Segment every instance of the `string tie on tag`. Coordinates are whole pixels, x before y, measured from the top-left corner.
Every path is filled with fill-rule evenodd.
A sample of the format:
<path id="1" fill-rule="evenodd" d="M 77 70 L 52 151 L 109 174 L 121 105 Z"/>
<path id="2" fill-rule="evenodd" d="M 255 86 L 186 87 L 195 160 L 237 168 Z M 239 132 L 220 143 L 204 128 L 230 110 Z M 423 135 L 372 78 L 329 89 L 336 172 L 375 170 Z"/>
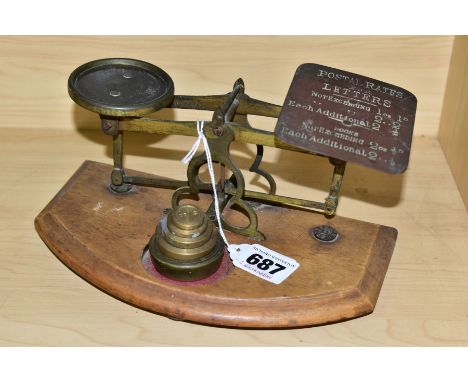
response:
<path id="1" fill-rule="evenodd" d="M 208 141 L 203 131 L 204 127 L 204 121 L 197 120 L 197 129 L 198 137 L 192 147 L 186 155 L 182 158 L 181 162 L 184 164 L 188 164 L 192 158 L 193 158 L 199 147 L 201 142 L 203 142 L 205 152 L 206 156 L 208 169 L 211 183 L 213 191 L 213 195 L 215 207 L 215 213 L 219 229 L 219 232 L 223 240 L 227 247 L 230 245 L 224 233 L 222 226 L 221 216 L 218 198 L 217 193 L 216 183 L 213 166 L 210 148 L 209 147 Z"/>

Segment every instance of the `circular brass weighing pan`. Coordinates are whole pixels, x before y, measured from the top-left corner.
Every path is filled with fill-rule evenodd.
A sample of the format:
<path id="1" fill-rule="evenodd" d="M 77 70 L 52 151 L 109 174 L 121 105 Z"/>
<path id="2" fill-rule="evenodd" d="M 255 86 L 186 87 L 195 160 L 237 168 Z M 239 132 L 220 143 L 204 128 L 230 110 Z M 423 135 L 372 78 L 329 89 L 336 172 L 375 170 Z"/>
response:
<path id="1" fill-rule="evenodd" d="M 91 111 L 96 112 L 102 115 L 120 117 L 133 117 L 151 113 L 166 107 L 172 102 L 174 95 L 174 85 L 170 76 L 163 70 L 149 63 L 139 60 L 123 58 L 112 58 L 92 61 L 80 66 L 71 73 L 68 82 L 68 89 L 70 97 L 79 105 Z"/>

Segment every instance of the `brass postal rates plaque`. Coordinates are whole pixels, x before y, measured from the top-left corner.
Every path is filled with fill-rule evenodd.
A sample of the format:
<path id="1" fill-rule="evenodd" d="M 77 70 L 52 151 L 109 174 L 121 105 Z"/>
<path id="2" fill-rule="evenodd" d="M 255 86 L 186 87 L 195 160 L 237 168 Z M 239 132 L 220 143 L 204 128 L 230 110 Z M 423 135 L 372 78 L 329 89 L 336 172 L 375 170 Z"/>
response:
<path id="1" fill-rule="evenodd" d="M 388 173 L 403 173 L 408 165 L 417 101 L 416 97 L 405 89 L 364 76 L 317 64 L 304 64 L 298 67 L 287 95 L 275 129 L 275 135 L 278 140 L 314 153 L 356 163 Z"/>

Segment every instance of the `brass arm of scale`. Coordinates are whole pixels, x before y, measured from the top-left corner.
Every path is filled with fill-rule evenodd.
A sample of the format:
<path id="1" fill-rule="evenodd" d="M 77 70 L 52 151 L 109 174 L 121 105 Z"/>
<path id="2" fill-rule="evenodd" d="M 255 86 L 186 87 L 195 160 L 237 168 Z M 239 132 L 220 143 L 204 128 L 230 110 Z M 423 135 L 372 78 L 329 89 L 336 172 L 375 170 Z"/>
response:
<path id="1" fill-rule="evenodd" d="M 232 92 L 224 95 L 198 96 L 180 95 L 175 95 L 172 104 L 167 107 L 171 108 L 203 110 L 215 111 L 219 109 L 232 94 Z M 273 104 L 252 98 L 240 91 L 240 94 L 237 95 L 237 99 L 239 103 L 237 110 L 238 114 L 265 116 L 265 117 L 278 118 L 282 107 L 278 105 Z"/>
<path id="2" fill-rule="evenodd" d="M 175 189 L 189 185 L 187 181 L 182 181 L 170 179 L 163 178 L 134 176 L 123 175 L 123 182 L 135 185 L 144 186 L 149 186 L 163 188 L 171 189 Z"/>
<path id="3" fill-rule="evenodd" d="M 257 200 L 273 204 L 287 205 L 288 206 L 325 211 L 325 203 L 284 196 L 278 195 L 274 195 L 255 191 L 245 190 L 242 198 Z M 225 194 L 232 196 L 236 194 L 236 188 L 231 186 L 227 185 L 224 190 Z"/>
<path id="4" fill-rule="evenodd" d="M 120 129 L 124 131 L 141 132 L 151 133 L 165 135 L 197 136 L 196 121 L 179 121 L 161 120 L 150 118 L 136 118 L 120 121 Z M 249 144 L 254 144 L 259 145 L 292 151 L 306 153 L 310 155 L 321 155 L 312 153 L 297 147 L 283 143 L 277 140 L 272 132 L 262 130 L 248 127 L 242 125 L 234 122 L 225 123 L 234 131 L 236 141 Z M 205 122 L 205 135 L 209 138 L 216 138 L 212 128 L 212 122 Z"/>
<path id="5" fill-rule="evenodd" d="M 273 204 L 277 204 L 322 211 L 326 210 L 325 203 L 278 195 L 273 195 L 265 193 L 247 190 L 244 190 L 243 198 L 262 201 Z M 129 176 L 125 175 L 123 181 L 130 184 L 139 185 L 158 187 L 172 189 L 188 186 L 188 182 L 161 178 L 149 178 Z M 234 196 L 238 190 L 234 187 L 226 184 L 224 191 L 224 193 L 230 196 Z M 210 184 L 199 184 L 199 191 L 205 193 L 210 193 L 212 189 Z"/>

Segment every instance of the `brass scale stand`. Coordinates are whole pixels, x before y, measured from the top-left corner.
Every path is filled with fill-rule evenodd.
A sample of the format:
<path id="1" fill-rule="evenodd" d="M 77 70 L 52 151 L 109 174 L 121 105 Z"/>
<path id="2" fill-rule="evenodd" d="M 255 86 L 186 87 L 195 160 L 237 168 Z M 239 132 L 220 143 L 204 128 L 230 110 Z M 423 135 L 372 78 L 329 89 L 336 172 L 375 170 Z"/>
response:
<path id="1" fill-rule="evenodd" d="M 39 235 L 59 259 L 75 272 L 109 294 L 136 306 L 177 319 L 222 326 L 241 327 L 298 327 L 334 322 L 364 315 L 373 311 L 396 241 L 397 231 L 393 228 L 335 216 L 346 161 L 350 161 L 391 173 L 403 173 L 408 163 L 417 98 L 404 89 L 362 76 L 316 64 L 303 64 L 297 70 L 283 107 L 257 100 L 246 95 L 242 79 L 237 80 L 229 94 L 212 96 L 174 96 L 174 83 L 167 73 L 152 64 L 132 59 L 102 59 L 82 65 L 71 74 L 68 85 L 70 97 L 79 105 L 100 115 L 102 131 L 113 138 L 113 166 L 86 161 L 36 219 L 35 224 Z M 140 117 L 166 107 L 214 111 L 213 118 L 205 123 L 204 131 L 212 154 L 212 161 L 221 164 L 221 175 L 216 187 L 224 229 L 230 241 L 237 243 L 259 243 L 300 262 L 300 267 L 281 284 L 273 285 L 233 266 L 216 227 L 212 186 L 200 178 L 199 169 L 207 163 L 206 152 L 198 153 L 188 164 L 186 181 L 161 178 L 123 168 L 123 131 L 197 136 L 196 122 L 171 121 Z M 273 176 L 261 168 L 264 146 L 326 156 L 334 167 L 329 193 L 324 203 L 277 195 Z M 269 183 L 269 191 L 264 193 L 247 190 L 242 172 L 230 155 L 230 145 L 234 140 L 256 145 L 257 154 L 249 170 L 262 176 Z M 274 133 L 252 128 L 247 119 L 248 115 L 279 118 Z M 247 226 L 240 225 L 231 210 L 239 211 L 249 218 Z M 161 219 L 155 230 L 155 219 Z"/>

